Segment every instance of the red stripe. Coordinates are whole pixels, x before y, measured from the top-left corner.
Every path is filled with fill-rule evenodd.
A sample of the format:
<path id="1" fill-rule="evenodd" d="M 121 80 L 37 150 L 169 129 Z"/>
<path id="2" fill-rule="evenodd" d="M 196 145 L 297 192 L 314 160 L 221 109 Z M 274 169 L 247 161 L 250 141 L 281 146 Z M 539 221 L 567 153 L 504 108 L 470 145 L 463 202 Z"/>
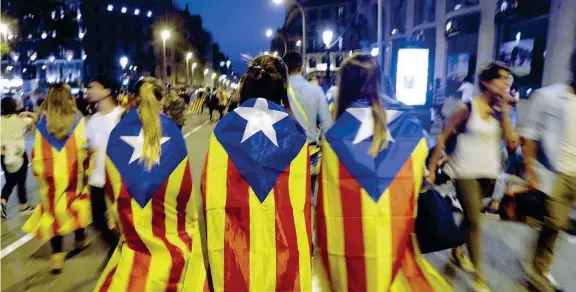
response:
<path id="1" fill-rule="evenodd" d="M 146 291 L 146 283 L 149 270 L 151 257 L 150 252 L 140 237 L 135 229 L 131 203 L 132 199 L 126 189 L 124 182 L 122 182 L 120 193 L 118 197 L 117 204 L 119 219 L 121 223 L 120 225 L 125 241 L 129 248 L 135 251 L 128 287 L 128 291 Z"/>
<path id="2" fill-rule="evenodd" d="M 432 286 L 428 282 L 421 270 L 416 261 L 414 252 L 413 252 L 412 248 L 406 248 L 404 255 L 404 260 L 402 266 L 402 270 L 410 286 L 412 291 L 425 292 L 429 291 L 433 292 L 434 290 Z"/>
<path id="3" fill-rule="evenodd" d="M 392 252 L 393 265 L 392 268 L 392 275 L 394 278 L 402 264 L 402 259 L 405 251 L 409 244 L 409 237 L 413 229 L 414 221 L 414 179 L 412 163 L 411 157 L 406 162 L 389 187 L 390 192 L 391 220 Z"/>
<path id="4" fill-rule="evenodd" d="M 115 199 L 114 189 L 113 188 L 113 184 L 116 183 L 111 181 L 109 173 L 107 168 L 106 167 L 105 172 L 106 181 L 104 185 L 105 193 L 104 195 L 109 199 L 111 203 L 114 203 Z"/>
<path id="5" fill-rule="evenodd" d="M 76 198 L 77 194 L 78 180 L 78 154 L 77 152 L 75 135 L 73 134 L 66 143 L 65 147 L 66 149 L 67 163 L 69 175 L 69 180 L 68 185 L 66 189 L 67 204 L 67 208 L 71 214 L 74 219 L 75 230 L 81 228 L 78 212 L 73 207 L 72 209 L 72 204 Z"/>
<path id="6" fill-rule="evenodd" d="M 47 183 L 48 191 L 46 195 L 48 199 L 48 212 L 54 219 L 52 226 L 52 233 L 54 236 L 59 235 L 59 225 L 58 221 L 56 217 L 55 207 L 56 201 L 55 195 L 54 166 L 54 157 L 52 151 L 52 146 L 43 136 L 40 140 L 42 152 L 42 159 L 44 166 L 44 171 L 42 175 L 46 182 Z"/>
<path id="7" fill-rule="evenodd" d="M 331 274 L 328 255 L 327 244 L 328 239 L 325 219 L 324 206 L 324 199 L 323 180 L 322 175 L 319 175 L 318 184 L 318 194 L 316 208 L 316 243 L 320 251 L 321 260 L 326 272 L 329 281 L 331 281 Z M 323 164 L 321 167 L 322 168 L 321 173 L 326 171 Z M 336 193 L 331 195 L 337 195 Z"/>
<path id="8" fill-rule="evenodd" d="M 289 187 L 290 164 L 285 171 L 280 175 L 274 187 L 275 211 L 276 255 L 276 291 L 300 291 L 299 256 L 298 242 L 293 212 L 293 206 L 291 205 Z M 309 196 L 307 194 L 291 194 L 295 196 L 300 195 Z M 305 209 L 304 212 L 309 214 L 309 209 Z"/>
<path id="9" fill-rule="evenodd" d="M 248 291 L 250 286 L 250 231 L 249 186 L 239 172 L 230 158 L 228 160 L 227 179 L 226 214 L 224 230 L 224 290 L 244 291 Z"/>
<path id="10" fill-rule="evenodd" d="M 100 292 L 104 292 L 108 291 L 116 271 L 117 267 L 114 267 L 107 275 L 105 280 L 99 290 Z"/>
<path id="11" fill-rule="evenodd" d="M 155 237 L 160 238 L 168 250 L 172 259 L 169 276 L 166 285 L 166 292 L 174 292 L 178 291 L 178 285 L 180 281 L 184 267 L 186 263 L 183 252 L 179 248 L 168 241 L 166 234 L 166 212 L 164 204 L 166 196 L 166 192 L 168 181 L 167 179 L 153 196 L 152 199 L 152 231 Z M 174 210 L 169 210 L 169 212 L 174 212 Z M 178 214 L 179 218 L 182 215 Z"/>
<path id="12" fill-rule="evenodd" d="M 352 177 L 343 165 L 339 162 L 339 179 L 343 221 L 346 263 L 349 291 L 367 291 L 366 277 L 365 254 L 363 239 L 363 231 L 361 191 L 361 187 L 354 177 Z"/>
<path id="13" fill-rule="evenodd" d="M 188 163 L 188 160 L 186 160 L 185 170 L 183 175 L 179 193 L 178 193 L 176 210 L 177 218 L 177 223 L 178 233 L 181 240 L 187 245 L 188 251 L 192 251 L 192 239 L 188 233 L 186 229 L 186 210 L 189 200 L 193 199 L 192 194 L 192 178 L 190 170 Z M 195 212 L 195 210 L 190 210 L 190 212 Z"/>

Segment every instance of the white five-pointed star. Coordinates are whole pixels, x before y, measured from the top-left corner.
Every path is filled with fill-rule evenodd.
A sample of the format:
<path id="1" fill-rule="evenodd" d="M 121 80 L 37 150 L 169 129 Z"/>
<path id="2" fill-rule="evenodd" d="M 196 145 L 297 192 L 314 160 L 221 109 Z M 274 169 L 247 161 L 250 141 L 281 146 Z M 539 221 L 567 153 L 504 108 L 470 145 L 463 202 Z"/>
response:
<path id="1" fill-rule="evenodd" d="M 143 135 L 143 131 L 141 130 L 138 136 L 121 136 L 120 139 L 124 141 L 126 143 L 133 147 L 133 152 L 130 159 L 129 164 L 141 158 L 143 149 L 143 142 L 144 144 Z M 168 141 L 171 137 L 161 137 L 161 142 L 160 140 L 161 145 Z"/>
<path id="2" fill-rule="evenodd" d="M 347 113 L 348 112 L 361 122 L 360 127 L 353 141 L 353 144 L 357 144 L 365 140 L 370 137 L 374 135 L 374 126 L 373 122 L 372 111 L 370 107 L 365 107 L 363 108 L 351 108 L 347 109 Z M 393 110 L 387 110 L 387 123 L 389 123 L 395 119 L 401 112 Z M 395 142 L 395 141 L 391 134 L 389 129 L 387 129 L 387 137 L 390 142 Z"/>
<path id="3" fill-rule="evenodd" d="M 261 131 L 272 143 L 278 147 L 278 144 L 276 136 L 276 132 L 272 126 L 289 115 L 284 112 L 269 109 L 267 100 L 262 98 L 257 98 L 254 107 L 240 107 L 235 110 L 235 112 L 248 122 L 247 123 L 241 142 L 242 143 L 252 136 Z"/>

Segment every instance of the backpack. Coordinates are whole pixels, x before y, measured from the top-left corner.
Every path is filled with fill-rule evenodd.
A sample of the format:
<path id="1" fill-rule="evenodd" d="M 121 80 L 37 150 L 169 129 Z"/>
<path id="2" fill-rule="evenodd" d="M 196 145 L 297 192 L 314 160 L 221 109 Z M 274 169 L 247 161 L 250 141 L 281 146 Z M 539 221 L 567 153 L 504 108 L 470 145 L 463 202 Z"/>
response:
<path id="1" fill-rule="evenodd" d="M 6 169 L 8 173 L 15 173 L 19 171 L 22 167 L 24 163 L 24 158 L 23 156 L 25 152 L 24 145 L 20 142 L 5 142 L 3 148 L 4 146 L 4 162 Z"/>

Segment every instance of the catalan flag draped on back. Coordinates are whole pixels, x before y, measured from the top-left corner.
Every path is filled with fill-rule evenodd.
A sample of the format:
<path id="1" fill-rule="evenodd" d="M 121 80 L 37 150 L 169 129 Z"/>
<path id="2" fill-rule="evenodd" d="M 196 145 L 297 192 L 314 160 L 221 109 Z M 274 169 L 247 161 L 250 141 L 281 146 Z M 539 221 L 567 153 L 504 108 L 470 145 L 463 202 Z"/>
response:
<path id="1" fill-rule="evenodd" d="M 38 239 L 47 240 L 57 236 L 61 236 L 87 226 L 91 223 L 91 211 L 90 198 L 87 192 L 87 173 L 89 162 L 89 154 L 86 148 L 85 121 L 78 113 L 74 122 L 72 129 L 65 140 L 58 140 L 48 132 L 46 116 L 41 116 L 37 124 L 34 147 L 32 153 L 32 170 L 37 181 L 41 203 L 22 227 L 25 232 L 35 235 Z"/>
<path id="2" fill-rule="evenodd" d="M 319 183 L 319 193 L 316 214 L 318 253 L 319 257 L 315 257 L 315 271 L 323 291 L 411 291 L 415 292 L 434 291 L 452 291 L 451 287 L 421 256 L 413 232 L 417 198 L 422 183 L 425 160 L 428 150 L 418 121 L 410 111 L 391 108 L 387 109 L 389 146 L 375 157 L 369 155 L 373 132 L 372 111 L 367 101 L 355 101 L 340 117 L 326 134 L 322 144 L 323 160 Z"/>
<path id="3" fill-rule="evenodd" d="M 309 154 L 304 132 L 281 106 L 262 98 L 248 100 L 222 119 L 218 124 L 211 139 L 202 178 L 202 188 L 207 235 L 207 247 L 214 291 L 311 291 L 311 212 Z"/>
<path id="4" fill-rule="evenodd" d="M 161 146 L 160 162 L 149 170 L 140 160 L 144 142 L 141 122 L 136 111 L 132 110 L 126 114 L 112 132 L 108 142 L 106 162 L 106 188 L 112 203 L 112 210 L 116 213 L 123 239 L 113 255 L 98 282 L 95 291 L 111 291 L 115 292 L 130 291 L 203 291 L 207 284 L 197 220 L 197 212 L 192 194 L 192 182 L 186 146 L 180 131 L 174 122 L 164 115 L 160 117 L 162 133 L 160 140 Z"/>

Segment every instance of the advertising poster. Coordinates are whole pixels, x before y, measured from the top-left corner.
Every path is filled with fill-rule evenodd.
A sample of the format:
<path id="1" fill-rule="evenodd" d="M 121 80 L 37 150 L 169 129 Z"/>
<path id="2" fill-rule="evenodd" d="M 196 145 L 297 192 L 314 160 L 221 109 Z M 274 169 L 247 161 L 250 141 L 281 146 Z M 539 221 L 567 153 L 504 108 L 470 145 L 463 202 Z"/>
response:
<path id="1" fill-rule="evenodd" d="M 447 56 L 448 60 L 448 64 L 447 79 L 455 81 L 460 82 L 468 75 L 469 68 L 470 54 L 468 53 L 461 53 L 457 54 L 451 54 Z"/>
<path id="2" fill-rule="evenodd" d="M 411 48 L 407 48 L 405 49 L 399 49 L 398 54 L 396 84 L 396 92 L 397 100 L 407 105 L 413 106 L 424 105 L 426 100 L 428 77 L 429 55 L 429 49 Z"/>
<path id="3" fill-rule="evenodd" d="M 522 40 L 519 40 L 507 42 L 503 44 L 500 48 L 498 60 L 508 65 L 517 76 L 525 76 L 530 74 L 531 69 L 533 46 L 534 48 L 534 39 L 526 39 Z"/>

